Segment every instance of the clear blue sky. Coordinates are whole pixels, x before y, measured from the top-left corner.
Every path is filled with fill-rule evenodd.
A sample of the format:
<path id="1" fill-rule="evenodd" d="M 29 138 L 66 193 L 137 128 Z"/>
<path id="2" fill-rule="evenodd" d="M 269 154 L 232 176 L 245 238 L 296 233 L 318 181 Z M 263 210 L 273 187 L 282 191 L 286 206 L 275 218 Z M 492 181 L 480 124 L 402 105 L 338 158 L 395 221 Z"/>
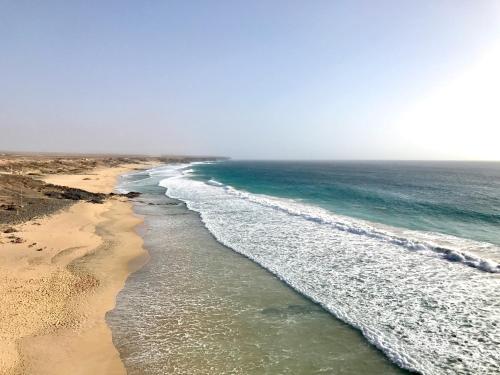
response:
<path id="1" fill-rule="evenodd" d="M 500 0 L 342 1 L 44 1 L 0 0 L 0 150 L 208 154 L 227 155 L 239 158 L 375 159 L 500 159 L 498 140 L 500 136 L 500 74 L 495 62 L 500 63 Z"/>

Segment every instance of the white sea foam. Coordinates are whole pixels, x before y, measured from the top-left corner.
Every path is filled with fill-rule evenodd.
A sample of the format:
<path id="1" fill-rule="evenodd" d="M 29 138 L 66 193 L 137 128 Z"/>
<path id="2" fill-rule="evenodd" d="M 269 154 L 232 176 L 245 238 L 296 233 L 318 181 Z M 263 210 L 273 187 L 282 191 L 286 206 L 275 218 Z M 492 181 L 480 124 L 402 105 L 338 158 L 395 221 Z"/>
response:
<path id="1" fill-rule="evenodd" d="M 378 228 L 373 224 L 365 222 L 361 220 L 349 219 L 339 215 L 335 215 L 323 209 L 295 202 L 291 200 L 286 200 L 258 195 L 236 190 L 237 189 L 227 186 L 225 188 L 228 193 L 253 202 L 285 212 L 291 215 L 299 216 L 305 219 L 325 225 L 332 226 L 334 229 L 374 238 L 407 248 L 413 251 L 419 251 L 427 255 L 440 257 L 446 260 L 457 262 L 488 272 L 496 273 L 500 272 L 500 265 L 492 260 L 484 259 L 473 254 L 464 249 L 471 249 L 479 247 L 483 245 L 475 241 L 462 239 L 455 237 L 454 242 L 455 247 L 452 249 L 436 243 L 443 237 L 437 234 L 425 241 L 418 239 L 419 233 L 415 231 L 405 231 L 405 236 L 396 235 L 397 228 L 392 229 L 392 232 Z M 451 235 L 446 237 L 450 239 Z"/>
<path id="2" fill-rule="evenodd" d="M 500 265 L 492 259 L 486 259 L 473 253 L 474 250 L 486 247 L 490 249 L 496 246 L 475 241 L 434 233 L 424 233 L 409 230 L 403 231 L 399 229 L 376 224 L 357 219 L 351 219 L 344 216 L 333 214 L 329 211 L 292 200 L 248 193 L 223 184 L 212 179 L 206 182 L 210 185 L 223 187 L 230 194 L 255 203 L 282 211 L 294 216 L 299 216 L 307 220 L 331 226 L 335 229 L 378 239 L 401 246 L 413 251 L 419 251 L 427 255 L 439 257 L 443 259 L 464 264 L 487 272 L 500 273 Z M 494 249 L 500 254 L 500 248 Z"/>
<path id="3" fill-rule="evenodd" d="M 388 357 L 403 367 L 427 374 L 495 374 L 500 372 L 500 355 L 497 349 L 500 342 L 500 309 L 497 303 L 500 298 L 499 280 L 497 276 L 480 270 L 495 271 L 498 265 L 476 257 L 462 250 L 474 245 L 469 241 L 457 242 L 455 251 L 432 243 L 428 239 L 442 239 L 438 235 L 410 232 L 417 237 L 401 236 L 365 222 L 334 215 L 326 211 L 295 202 L 242 192 L 227 186 L 197 181 L 184 177 L 177 170 L 159 183 L 168 189 L 168 195 L 186 202 L 189 208 L 200 213 L 203 222 L 219 241 L 267 268 L 295 289 L 320 304 L 339 318 L 359 329 L 369 341 L 385 352 Z M 448 242 L 453 243 L 453 239 L 442 237 Z"/>
<path id="4" fill-rule="evenodd" d="M 179 176 L 181 171 L 187 168 L 194 163 L 189 164 L 187 163 L 180 163 L 178 164 L 169 164 L 161 166 L 151 169 L 146 172 L 148 172 L 150 176 L 155 176 L 170 177 Z"/>
<path id="5" fill-rule="evenodd" d="M 215 186 L 222 187 L 225 185 L 213 179 L 211 179 L 207 181 L 207 184 Z"/>
<path id="6" fill-rule="evenodd" d="M 173 164 L 163 165 L 146 170 L 136 171 L 124 174 L 120 176 L 120 180 L 119 184 L 115 187 L 115 191 L 121 194 L 125 194 L 131 191 L 129 189 L 129 185 L 133 185 L 135 188 L 138 184 L 143 185 L 147 185 L 151 178 L 159 176 L 162 177 L 172 177 L 180 175 L 181 171 L 185 174 L 184 170 L 188 168 L 191 164 L 182 163 L 184 164 Z M 139 176 L 146 176 L 141 178 L 136 178 Z"/>

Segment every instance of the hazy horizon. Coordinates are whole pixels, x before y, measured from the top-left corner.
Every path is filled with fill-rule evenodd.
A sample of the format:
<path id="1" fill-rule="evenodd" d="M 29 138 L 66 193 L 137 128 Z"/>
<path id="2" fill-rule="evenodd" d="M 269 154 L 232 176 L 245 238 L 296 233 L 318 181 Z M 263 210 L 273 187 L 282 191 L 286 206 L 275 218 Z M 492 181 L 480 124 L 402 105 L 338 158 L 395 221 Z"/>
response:
<path id="1" fill-rule="evenodd" d="M 230 1 L 158 2 L 0 1 L 0 83 L 0 151 L 36 152 L 213 155 L 239 159 L 322 160 L 500 160 L 500 39 L 500 2 L 492 0 L 466 1 L 425 1 L 420 2 L 378 1 L 299 2 L 295 1 L 252 2 Z"/>
<path id="2" fill-rule="evenodd" d="M 128 153 L 113 152 L 86 152 L 58 151 L 30 151 L 8 150 L 0 150 L 0 155 L 38 156 L 57 157 L 123 157 L 148 157 L 203 158 L 215 158 L 235 161 L 276 162 L 351 162 L 382 163 L 386 162 L 391 163 L 457 163 L 500 163 L 500 160 L 492 159 L 395 159 L 391 158 L 383 159 L 374 159 L 325 158 L 321 159 L 313 158 L 268 158 L 264 157 L 260 158 L 256 157 L 233 157 L 225 155 L 209 154 L 161 153 L 137 153 L 132 152 Z"/>

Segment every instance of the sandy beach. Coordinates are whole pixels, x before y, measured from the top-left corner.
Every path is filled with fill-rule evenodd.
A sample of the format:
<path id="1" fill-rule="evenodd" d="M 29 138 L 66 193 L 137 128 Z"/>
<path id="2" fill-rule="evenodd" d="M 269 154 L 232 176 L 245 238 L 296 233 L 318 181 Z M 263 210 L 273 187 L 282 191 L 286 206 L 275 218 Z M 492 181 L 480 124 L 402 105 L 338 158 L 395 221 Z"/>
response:
<path id="1" fill-rule="evenodd" d="M 142 246 L 142 240 L 135 230 L 142 220 L 133 214 L 131 205 L 126 197 L 116 196 L 105 199 L 101 204 L 84 201 L 79 201 L 57 211 L 51 215 L 30 220 L 7 227 L 3 221 L 0 237 L 0 310 L 0 374 L 125 374 L 124 367 L 112 342 L 111 332 L 105 322 L 105 313 L 114 307 L 116 295 L 132 270 L 146 261 L 147 255 Z M 117 176 L 135 168 L 147 168 L 146 163 L 99 167 L 84 173 L 43 175 L 42 180 L 49 184 L 62 185 L 98 193 L 110 193 L 113 189 Z"/>

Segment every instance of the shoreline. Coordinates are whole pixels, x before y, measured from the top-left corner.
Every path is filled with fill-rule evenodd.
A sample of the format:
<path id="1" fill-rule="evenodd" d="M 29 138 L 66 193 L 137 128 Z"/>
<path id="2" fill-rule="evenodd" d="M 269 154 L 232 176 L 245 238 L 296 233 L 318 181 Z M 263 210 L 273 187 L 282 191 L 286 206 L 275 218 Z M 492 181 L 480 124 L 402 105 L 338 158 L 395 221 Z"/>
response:
<path id="1" fill-rule="evenodd" d="M 361 231 L 348 231 L 342 227 L 333 229 L 328 216 L 315 215 L 305 204 L 273 200 L 273 188 L 278 192 L 285 191 L 282 183 L 270 183 L 263 176 L 259 181 L 257 167 L 235 163 L 233 170 L 227 166 L 200 166 L 191 172 L 198 177 L 173 177 L 161 182 L 170 197 L 184 201 L 189 208 L 201 214 L 205 226 L 213 233 L 219 242 L 233 249 L 268 270 L 283 282 L 321 306 L 335 317 L 356 329 L 375 347 L 396 365 L 414 372 L 475 372 L 494 373 L 497 356 L 495 349 L 495 316 L 476 312 L 494 311 L 498 292 L 496 287 L 497 275 L 454 262 L 445 261 L 424 252 L 410 251 L 398 241 L 386 241 L 384 237 L 367 236 Z M 240 181 L 240 193 L 211 182 L 207 179 L 225 181 L 234 186 Z M 245 192 L 244 188 L 258 185 L 262 194 L 269 193 L 271 197 Z M 282 180 L 291 181 L 303 172 L 291 169 L 291 173 L 282 175 Z M 479 351 L 489 361 L 478 362 L 474 359 Z M 314 185 L 315 192 L 323 191 L 321 178 Z M 282 173 L 277 167 L 273 172 L 266 170 L 267 175 Z M 333 167 L 327 166 L 323 172 L 327 174 Z M 463 321 L 469 322 L 465 331 Z M 267 182 L 268 190 L 263 188 Z"/>
<path id="2" fill-rule="evenodd" d="M 106 317 L 113 330 L 114 342 L 121 355 L 129 374 L 222 374 L 238 373 L 251 374 L 274 373 L 284 374 L 333 373 L 340 371 L 347 374 L 407 374 L 364 338 L 359 331 L 337 319 L 309 298 L 284 283 L 268 270 L 244 255 L 222 244 L 204 224 L 199 213 L 188 208 L 182 201 L 170 198 L 158 183 L 164 176 L 157 174 L 145 183 L 140 175 L 136 176 L 137 186 L 133 181 L 126 181 L 130 190 L 142 192 L 141 199 L 133 202 L 134 211 L 143 216 L 145 232 L 143 238 L 152 261 L 128 278 L 126 286 L 119 293 L 116 307 Z"/>
<path id="3" fill-rule="evenodd" d="M 122 197 L 112 197 L 101 204 L 78 202 L 47 217 L 32 220 L 13 226 L 24 243 L 6 243 L 2 234 L 0 246 L 0 293 L 4 297 L 0 309 L 0 374 L 84 374 L 91 373 L 124 374 L 125 368 L 112 341 L 111 331 L 105 320 L 106 313 L 114 308 L 117 296 L 129 275 L 147 261 L 147 253 L 143 246 L 143 241 L 136 229 L 144 220 L 135 214 L 129 201 Z M 102 167 L 83 174 L 49 175 L 43 178 L 44 182 L 78 188 L 97 193 L 109 193 L 114 189 L 118 176 L 137 168 L 150 168 L 151 164 L 142 163 L 113 167 Z"/>

